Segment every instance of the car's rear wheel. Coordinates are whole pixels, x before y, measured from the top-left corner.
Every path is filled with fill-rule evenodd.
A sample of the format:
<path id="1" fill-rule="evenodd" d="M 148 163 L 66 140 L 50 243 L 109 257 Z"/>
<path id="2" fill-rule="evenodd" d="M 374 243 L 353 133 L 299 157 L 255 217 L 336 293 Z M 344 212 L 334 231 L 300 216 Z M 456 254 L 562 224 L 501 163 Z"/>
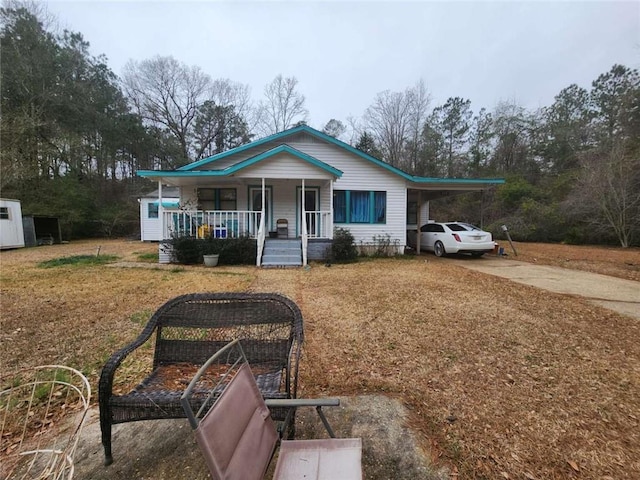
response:
<path id="1" fill-rule="evenodd" d="M 443 257 L 446 253 L 443 243 L 441 241 L 437 241 L 434 245 L 434 252 L 435 256 L 439 257 Z"/>

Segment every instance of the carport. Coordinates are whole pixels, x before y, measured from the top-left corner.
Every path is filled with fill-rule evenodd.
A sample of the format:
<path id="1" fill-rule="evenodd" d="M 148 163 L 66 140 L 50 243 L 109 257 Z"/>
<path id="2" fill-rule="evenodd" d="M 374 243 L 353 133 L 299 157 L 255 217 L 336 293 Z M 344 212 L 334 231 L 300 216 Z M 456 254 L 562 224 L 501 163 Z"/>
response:
<path id="1" fill-rule="evenodd" d="M 489 179 L 455 179 L 435 178 L 415 177 L 413 182 L 408 182 L 407 189 L 407 230 L 419 231 L 420 226 L 428 222 L 430 218 L 430 201 L 452 196 L 473 192 L 481 192 L 481 219 L 483 218 L 484 206 L 484 192 L 505 183 L 504 179 L 497 178 Z M 416 233 L 416 253 L 420 254 L 420 235 Z"/>

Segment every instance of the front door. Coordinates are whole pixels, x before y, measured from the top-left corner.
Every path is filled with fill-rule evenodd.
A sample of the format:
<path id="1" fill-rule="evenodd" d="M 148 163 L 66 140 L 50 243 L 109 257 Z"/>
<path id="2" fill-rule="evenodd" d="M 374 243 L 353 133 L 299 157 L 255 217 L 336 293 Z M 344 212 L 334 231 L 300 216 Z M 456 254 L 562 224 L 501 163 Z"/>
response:
<path id="1" fill-rule="evenodd" d="M 306 214 L 307 232 L 310 237 L 317 237 L 318 235 L 317 229 L 318 221 L 317 217 L 319 209 L 319 192 L 317 188 L 309 188 L 305 190 L 305 204 L 304 206 Z M 297 211 L 301 211 L 302 206 L 301 201 L 301 188 L 298 188 L 297 193 L 298 208 Z M 299 214 L 296 220 L 298 225 L 297 229 L 300 234 L 301 232 L 300 217 Z"/>
<path id="2" fill-rule="evenodd" d="M 250 187 L 250 210 L 256 212 L 262 212 L 262 191 L 261 187 Z M 271 188 L 268 186 L 265 190 L 265 212 L 266 216 L 265 221 L 265 226 L 266 230 L 265 234 L 272 229 L 272 203 Z M 256 235 L 258 233 L 260 221 L 261 213 L 259 213 L 254 217 L 255 221 L 252 226 L 252 234 Z"/>

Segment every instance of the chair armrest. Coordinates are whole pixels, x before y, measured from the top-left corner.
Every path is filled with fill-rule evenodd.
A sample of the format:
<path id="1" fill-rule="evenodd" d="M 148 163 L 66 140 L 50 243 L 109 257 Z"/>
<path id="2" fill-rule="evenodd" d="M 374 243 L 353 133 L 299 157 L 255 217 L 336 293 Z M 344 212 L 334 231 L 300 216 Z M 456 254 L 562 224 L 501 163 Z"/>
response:
<path id="1" fill-rule="evenodd" d="M 112 355 L 106 363 L 101 372 L 99 383 L 99 404 L 103 407 L 103 402 L 107 402 L 112 392 L 113 381 L 116 369 L 129 354 L 142 345 L 150 338 L 155 328 L 155 322 L 148 324 L 138 337 L 132 342 Z"/>
<path id="2" fill-rule="evenodd" d="M 330 437 L 335 439 L 335 435 L 322 410 L 322 406 L 339 406 L 341 401 L 337 398 L 325 398 L 323 399 L 265 399 L 265 404 L 270 408 L 291 408 L 293 412 L 295 408 L 302 407 L 314 407 Z M 293 418 L 292 415 L 288 414 L 284 424 L 288 424 L 291 418 Z"/>
<path id="3" fill-rule="evenodd" d="M 320 399 L 264 399 L 268 408 L 286 408 L 309 407 L 338 406 L 340 406 L 340 399 L 336 398 L 324 398 Z"/>

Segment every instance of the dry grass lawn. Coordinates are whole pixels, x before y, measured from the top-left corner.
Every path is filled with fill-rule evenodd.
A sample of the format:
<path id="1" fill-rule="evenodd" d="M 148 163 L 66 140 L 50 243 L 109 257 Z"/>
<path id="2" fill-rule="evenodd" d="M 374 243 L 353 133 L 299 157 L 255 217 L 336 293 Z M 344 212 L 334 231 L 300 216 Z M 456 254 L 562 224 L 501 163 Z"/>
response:
<path id="1" fill-rule="evenodd" d="M 61 362 L 83 369 L 95 385 L 100 368 L 109 354 L 135 337 L 152 311 L 177 294 L 204 291 L 276 291 L 291 297 L 303 311 L 306 333 L 301 378 L 303 396 L 382 393 L 402 399 L 411 412 L 411 426 L 419 433 L 436 464 L 450 467 L 453 478 L 559 479 L 563 478 L 602 479 L 640 478 L 640 326 L 637 321 L 572 297 L 550 293 L 465 269 L 454 259 L 440 259 L 430 256 L 374 260 L 327 268 L 319 264 L 308 270 L 262 270 L 251 267 L 166 267 L 128 268 L 116 266 L 38 268 L 39 261 L 76 254 L 95 253 L 98 244 L 103 253 L 119 255 L 122 260 L 135 261 L 141 253 L 156 251 L 157 245 L 118 241 L 96 241 L 1 252 L 0 371 L 47 362 Z M 640 250 L 517 244 L 519 260 L 561 265 L 639 280 Z"/>

